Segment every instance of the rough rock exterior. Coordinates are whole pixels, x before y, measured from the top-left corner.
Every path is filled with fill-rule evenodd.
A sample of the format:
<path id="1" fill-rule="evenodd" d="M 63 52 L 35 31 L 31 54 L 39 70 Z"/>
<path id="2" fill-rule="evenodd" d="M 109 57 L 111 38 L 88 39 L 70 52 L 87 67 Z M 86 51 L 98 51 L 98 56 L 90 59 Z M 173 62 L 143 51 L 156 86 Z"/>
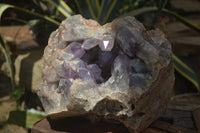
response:
<path id="1" fill-rule="evenodd" d="M 48 45 L 45 49 L 43 58 L 44 59 L 43 82 L 38 92 L 44 107 L 46 113 L 52 116 L 58 117 L 83 115 L 94 120 L 101 118 L 114 122 L 122 122 L 132 133 L 138 133 L 151 124 L 165 108 L 169 101 L 172 91 L 174 80 L 171 45 L 160 30 L 154 30 L 146 31 L 143 25 L 133 17 L 127 17 L 116 19 L 112 22 L 101 26 L 94 20 L 88 20 L 79 15 L 75 15 L 64 20 L 56 31 L 52 33 L 49 39 Z"/>

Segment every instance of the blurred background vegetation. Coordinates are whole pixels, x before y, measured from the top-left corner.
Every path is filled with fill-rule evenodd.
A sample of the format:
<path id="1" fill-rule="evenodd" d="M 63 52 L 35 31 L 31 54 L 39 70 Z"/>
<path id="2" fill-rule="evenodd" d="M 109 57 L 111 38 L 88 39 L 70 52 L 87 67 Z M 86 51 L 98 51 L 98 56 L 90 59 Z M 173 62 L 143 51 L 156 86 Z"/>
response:
<path id="1" fill-rule="evenodd" d="M 173 58 L 176 71 L 175 70 L 176 81 L 174 89 L 174 94 L 176 95 L 186 93 L 198 93 L 200 90 L 200 84 L 199 80 L 200 72 L 200 56 L 199 52 L 200 48 L 200 1 L 196 0 L 145 0 L 73 0 L 75 1 L 67 0 L 1 0 L 0 5 L 0 59 L 0 103 L 6 101 L 7 103 L 1 106 L 10 109 L 5 109 L 0 118 L 0 127 L 2 131 L 6 130 L 6 125 L 10 123 L 30 129 L 33 123 L 44 116 L 43 110 L 40 102 L 35 92 L 36 92 L 41 80 L 42 63 L 41 59 L 44 47 L 47 45 L 48 38 L 51 32 L 57 28 L 61 21 L 74 14 L 81 14 L 86 18 L 91 18 L 97 21 L 102 25 L 113 20 L 114 18 L 126 16 L 127 15 L 134 16 L 145 25 L 146 29 L 150 29 L 159 28 L 164 32 L 172 44 L 173 50 Z M 18 115 L 21 116 L 25 116 L 24 121 L 19 123 L 15 121 Z M 4 116 L 10 111 L 11 111 L 7 118 Z M 23 132 L 27 132 L 27 129 L 22 128 Z M 26 121 L 33 121 L 27 124 Z M 30 114 L 26 112 L 32 112 L 31 116 Z"/>

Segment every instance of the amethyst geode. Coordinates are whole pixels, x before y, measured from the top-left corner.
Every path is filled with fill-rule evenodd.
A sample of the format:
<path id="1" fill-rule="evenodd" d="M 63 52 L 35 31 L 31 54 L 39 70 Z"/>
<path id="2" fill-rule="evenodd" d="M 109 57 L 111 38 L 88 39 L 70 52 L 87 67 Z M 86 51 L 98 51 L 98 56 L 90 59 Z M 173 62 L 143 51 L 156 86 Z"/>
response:
<path id="1" fill-rule="evenodd" d="M 148 126 L 152 121 L 156 119 L 161 112 L 166 106 L 170 99 L 172 92 L 174 80 L 171 45 L 167 40 L 162 32 L 158 30 L 154 30 L 146 31 L 143 25 L 133 17 L 126 17 L 113 20 L 113 22 L 101 26 L 96 21 L 84 19 L 81 15 L 75 15 L 64 20 L 56 31 L 53 32 L 50 36 L 48 44 L 44 51 L 44 59 L 43 82 L 38 93 L 41 99 L 45 111 L 48 115 L 65 117 L 69 116 L 84 115 L 90 118 L 100 118 L 114 122 L 121 122 L 132 132 L 139 132 Z"/>

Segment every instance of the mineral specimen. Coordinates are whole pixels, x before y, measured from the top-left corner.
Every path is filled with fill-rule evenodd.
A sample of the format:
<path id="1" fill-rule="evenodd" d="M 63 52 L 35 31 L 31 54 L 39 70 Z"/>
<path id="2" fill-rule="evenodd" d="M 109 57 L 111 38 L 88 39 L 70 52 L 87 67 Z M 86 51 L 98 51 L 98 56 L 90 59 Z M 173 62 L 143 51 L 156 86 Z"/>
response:
<path id="1" fill-rule="evenodd" d="M 152 123 L 166 107 L 172 93 L 174 80 L 171 45 L 160 30 L 154 30 L 146 31 L 143 25 L 133 17 L 126 17 L 113 20 L 114 21 L 101 26 L 96 21 L 84 19 L 81 15 L 75 15 L 64 20 L 56 31 L 51 34 L 48 44 L 45 49 L 43 59 L 44 59 L 43 82 L 38 92 L 46 113 L 53 117 L 64 117 L 82 115 L 94 120 L 100 119 L 123 123 L 131 132 L 136 133 L 141 131 Z"/>

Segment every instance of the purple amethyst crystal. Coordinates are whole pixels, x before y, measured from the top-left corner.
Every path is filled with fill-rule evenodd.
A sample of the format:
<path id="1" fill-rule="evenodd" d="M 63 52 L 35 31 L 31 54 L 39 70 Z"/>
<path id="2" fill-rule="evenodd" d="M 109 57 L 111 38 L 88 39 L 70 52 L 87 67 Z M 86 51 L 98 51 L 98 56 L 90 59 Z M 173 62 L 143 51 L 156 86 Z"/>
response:
<path id="1" fill-rule="evenodd" d="M 113 61 L 115 57 L 114 54 L 113 54 L 110 52 L 99 52 L 98 59 L 98 60 L 97 64 L 101 67 L 107 67 L 111 64 L 112 64 Z"/>
<path id="2" fill-rule="evenodd" d="M 144 62 L 143 62 L 139 59 L 133 59 L 131 60 L 130 61 L 130 65 L 129 65 L 131 70 L 129 71 L 133 71 L 131 72 L 135 73 L 133 72 L 138 73 L 146 73 L 148 70 Z"/>
<path id="3" fill-rule="evenodd" d="M 101 41 L 99 45 L 100 49 L 103 51 L 111 51 L 114 45 L 114 38 L 109 35 L 104 35 L 104 36 Z"/>
<path id="4" fill-rule="evenodd" d="M 72 69 L 73 68 L 69 65 L 71 64 L 68 64 L 64 62 L 64 63 L 57 67 L 56 69 L 59 76 L 63 78 L 71 78 L 75 79 L 77 76 L 78 75 L 76 71 Z"/>
<path id="5" fill-rule="evenodd" d="M 169 101 L 172 92 L 174 80 L 171 45 L 167 40 L 162 32 L 157 30 L 146 31 L 143 25 L 133 17 L 126 17 L 113 20 L 113 22 L 101 26 L 96 21 L 84 19 L 81 15 L 75 15 L 64 20 L 58 29 L 52 33 L 49 39 L 48 45 L 45 49 L 43 58 L 44 60 L 43 82 L 38 92 L 46 113 L 52 117 L 64 117 L 80 115 L 94 119 L 101 119 L 123 123 L 131 132 L 136 133 L 140 132 L 154 121 L 158 117 L 160 113 L 166 106 Z"/>
<path id="6" fill-rule="evenodd" d="M 83 44 L 77 42 L 73 42 L 71 43 L 65 48 L 65 52 L 70 53 L 73 55 L 74 55 L 75 58 L 81 58 L 85 53 L 84 49 L 80 46 Z"/>
<path id="7" fill-rule="evenodd" d="M 86 50 L 88 50 L 96 46 L 100 43 L 100 40 L 94 38 L 91 38 L 84 40 L 82 47 L 83 48 Z"/>
<path id="8" fill-rule="evenodd" d="M 99 65 L 93 64 L 89 65 L 87 67 L 93 79 L 96 80 L 100 78 L 101 74 L 101 69 L 97 66 Z"/>

